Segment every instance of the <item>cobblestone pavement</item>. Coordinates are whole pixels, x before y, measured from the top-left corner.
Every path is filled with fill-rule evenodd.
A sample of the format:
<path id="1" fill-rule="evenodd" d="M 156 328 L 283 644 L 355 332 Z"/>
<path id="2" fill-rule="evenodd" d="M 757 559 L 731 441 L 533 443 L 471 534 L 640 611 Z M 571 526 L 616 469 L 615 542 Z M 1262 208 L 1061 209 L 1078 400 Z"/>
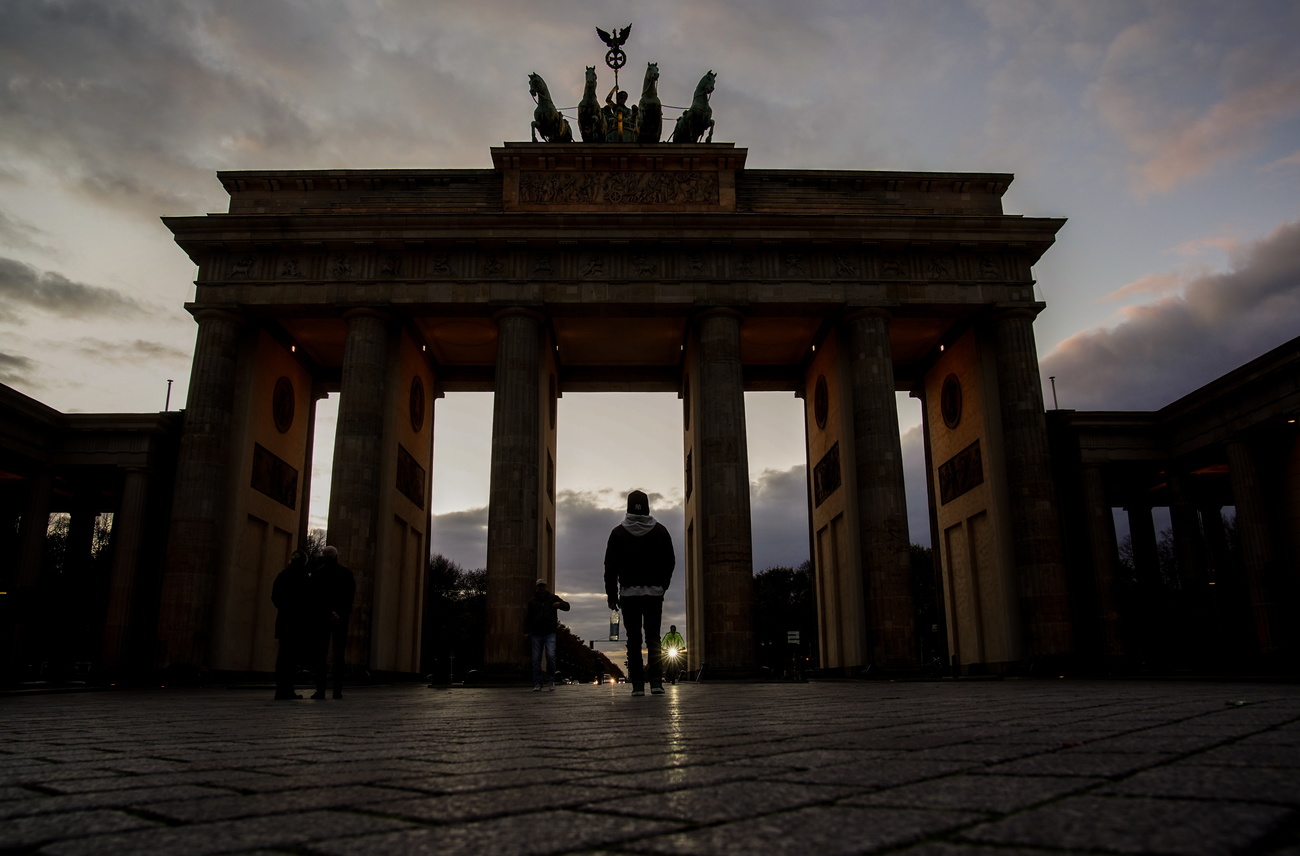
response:
<path id="1" fill-rule="evenodd" d="M 907 683 L 689 684 L 670 686 L 664 697 L 631 698 L 625 686 L 565 686 L 552 693 L 500 688 L 434 690 L 415 685 L 350 689 L 345 700 L 272 702 L 269 689 L 178 689 L 0 697 L 0 853 L 100 854 L 494 854 L 829 854 L 886 852 L 925 856 L 1082 852 L 1157 853 L 1300 853 L 1300 686 L 1293 684 L 1010 680 Z"/>

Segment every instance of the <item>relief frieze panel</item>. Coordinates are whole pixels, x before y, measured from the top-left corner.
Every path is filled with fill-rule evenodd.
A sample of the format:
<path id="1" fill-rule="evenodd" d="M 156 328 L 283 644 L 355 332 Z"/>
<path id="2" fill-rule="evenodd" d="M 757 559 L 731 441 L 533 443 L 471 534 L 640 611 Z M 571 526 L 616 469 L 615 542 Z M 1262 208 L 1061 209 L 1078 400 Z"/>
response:
<path id="1" fill-rule="evenodd" d="M 1030 263 L 1012 254 L 879 251 L 873 248 L 829 247 L 812 249 L 760 248 L 697 248 L 658 244 L 587 246 L 568 241 L 557 248 L 526 246 L 495 249 L 379 249 L 371 251 L 307 250 L 229 252 L 215 256 L 202 265 L 200 280 L 207 282 L 446 280 L 548 281 L 655 280 L 710 281 L 721 279 L 763 282 L 952 283 L 956 285 L 1028 281 Z"/>
<path id="2" fill-rule="evenodd" d="M 689 171 L 664 171 L 660 172 L 584 172 L 580 173 L 524 172 L 520 175 L 518 197 L 521 205 L 638 205 L 689 206 L 718 204 L 720 193 L 718 174 Z"/>

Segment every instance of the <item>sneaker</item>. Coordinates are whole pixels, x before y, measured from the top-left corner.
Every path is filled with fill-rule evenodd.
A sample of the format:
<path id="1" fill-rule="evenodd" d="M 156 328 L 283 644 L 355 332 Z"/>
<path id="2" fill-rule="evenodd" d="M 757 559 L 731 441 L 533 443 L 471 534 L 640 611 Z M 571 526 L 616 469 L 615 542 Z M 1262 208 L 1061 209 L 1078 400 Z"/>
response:
<path id="1" fill-rule="evenodd" d="M 652 695 L 661 695 L 665 693 L 663 686 L 658 684 L 652 684 L 651 691 Z"/>
<path id="2" fill-rule="evenodd" d="M 540 692 L 542 688 L 543 687 L 539 684 L 538 684 L 533 687 L 532 692 Z"/>
<path id="3" fill-rule="evenodd" d="M 632 692 L 632 696 L 637 697 L 642 697 L 646 694 L 642 685 L 634 685 Z"/>
<path id="4" fill-rule="evenodd" d="M 556 687 L 556 686 L 554 682 L 550 682 L 547 687 L 548 691 L 553 692 L 555 691 Z"/>

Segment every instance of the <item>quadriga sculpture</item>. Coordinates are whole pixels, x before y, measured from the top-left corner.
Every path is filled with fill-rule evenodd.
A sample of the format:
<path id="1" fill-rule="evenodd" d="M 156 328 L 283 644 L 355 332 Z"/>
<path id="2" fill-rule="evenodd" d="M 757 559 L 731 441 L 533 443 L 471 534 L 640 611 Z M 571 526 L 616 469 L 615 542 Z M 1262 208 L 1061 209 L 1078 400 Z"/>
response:
<path id="1" fill-rule="evenodd" d="M 578 105 L 578 123 L 582 140 L 586 143 L 604 142 L 607 134 L 607 125 L 600 101 L 597 95 L 597 77 L 595 67 L 590 65 L 586 70 L 586 75 L 583 96 Z"/>
<path id="2" fill-rule="evenodd" d="M 573 137 L 569 124 L 556 107 L 552 99 L 544 79 L 536 73 L 529 73 L 530 93 L 537 102 L 532 125 L 532 140 L 537 143 L 539 132 L 543 140 L 550 142 L 573 142 Z"/>
<path id="3" fill-rule="evenodd" d="M 705 142 L 711 143 L 714 125 L 709 98 L 714 89 L 716 75 L 711 69 L 700 80 L 695 90 L 691 106 L 678 119 L 670 141 L 676 143 L 696 143 L 707 129 L 708 136 Z"/>

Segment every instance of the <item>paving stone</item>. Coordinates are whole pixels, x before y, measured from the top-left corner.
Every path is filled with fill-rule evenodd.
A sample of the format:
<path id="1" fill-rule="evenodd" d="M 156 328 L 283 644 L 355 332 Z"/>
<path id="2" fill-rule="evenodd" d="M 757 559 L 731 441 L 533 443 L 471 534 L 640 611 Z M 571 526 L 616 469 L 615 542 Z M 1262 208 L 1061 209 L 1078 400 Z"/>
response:
<path id="1" fill-rule="evenodd" d="M 842 854 L 857 854 L 900 845 L 925 837 L 943 833 L 983 818 L 975 814 L 851 807 L 816 807 L 784 812 L 662 836 L 638 842 L 633 850 L 667 854 L 742 854 L 746 856 L 761 853 L 765 856 L 838 856 Z"/>
<path id="2" fill-rule="evenodd" d="M 911 856 L 1076 851 L 1272 852 L 1297 846 L 1296 750 L 1300 745 L 1300 686 L 1186 682 L 1006 680 L 908 683 L 832 681 L 802 685 L 720 683 L 680 685 L 661 699 L 631 699 L 623 688 L 573 687 L 540 700 L 525 691 L 479 688 L 433 691 L 414 686 L 376 687 L 352 694 L 343 705 L 279 705 L 251 693 L 215 688 L 6 698 L 1 706 L 0 831 L 28 830 L 10 850 L 77 853 L 337 852 L 648 853 L 827 853 L 912 848 Z"/>
<path id="3" fill-rule="evenodd" d="M 466 820 L 477 820 L 505 815 L 527 813 L 549 809 L 570 808 L 606 800 L 616 795 L 611 789 L 596 788 L 557 784 L 543 787 L 522 787 L 470 793 L 412 798 L 381 802 L 368 807 L 372 812 L 404 818 L 443 823 Z"/>
<path id="4" fill-rule="evenodd" d="M 122 809 L 143 807 L 169 800 L 228 795 L 229 791 L 211 787 L 187 785 L 170 788 L 148 788 L 100 791 L 57 796 L 50 796 L 0 803 L 0 820 L 42 814 L 64 813 L 79 810 L 102 808 L 118 808 Z"/>
<path id="5" fill-rule="evenodd" d="M 743 763 L 751 765 L 781 767 L 792 770 L 803 770 L 846 763 L 861 763 L 868 764 L 884 758 L 889 758 L 892 754 L 876 750 L 846 749 L 820 749 L 818 750 L 782 751 L 776 754 L 750 756 Z"/>
<path id="6" fill-rule="evenodd" d="M 1136 795 L 1158 797 L 1177 797 L 1232 800 L 1300 806 L 1300 777 L 1291 769 L 1249 769 L 1202 766 L 1190 762 L 1144 771 L 1122 781 L 1098 789 L 1097 794 Z"/>
<path id="7" fill-rule="evenodd" d="M 993 764 L 1037 754 L 1059 748 L 1054 744 L 1001 744 L 977 742 L 975 743 L 956 743 L 941 747 L 924 749 L 909 753 L 908 757 L 915 760 L 941 760 L 978 762 L 986 764 Z"/>
<path id="8" fill-rule="evenodd" d="M 1020 759 L 988 767 L 986 772 L 1005 775 L 1042 775 L 1115 777 L 1125 775 L 1169 761 L 1176 756 L 1169 753 L 1119 753 L 1085 752 L 1074 749 L 1063 749 L 1057 751 Z"/>
<path id="9" fill-rule="evenodd" d="M 316 809 L 358 807 L 385 800 L 409 797 L 409 792 L 361 785 L 338 787 L 323 787 L 249 795 L 223 795 L 156 803 L 148 806 L 150 814 L 178 821 L 202 822 L 306 811 Z"/>
<path id="10" fill-rule="evenodd" d="M 337 812 L 308 812 L 300 815 L 268 817 L 175 827 L 155 828 L 111 835 L 100 835 L 47 845 L 43 851 L 54 856 L 111 856 L 115 854 L 152 854 L 156 856 L 196 856 L 239 851 L 262 847 L 284 847 L 338 838 L 342 836 L 395 831 L 410 826 L 394 820 Z"/>
<path id="11" fill-rule="evenodd" d="M 47 767 L 19 769 L 12 773 L 0 773 L 0 785 L 26 785 L 37 786 L 52 785 L 59 782 L 78 781 L 96 779 L 120 779 L 124 775 L 111 771 L 85 768 L 78 766 L 51 765 Z"/>
<path id="12" fill-rule="evenodd" d="M 48 783 L 46 787 L 50 790 L 66 794 L 124 790 L 153 787 L 166 787 L 196 784 L 203 784 L 235 789 L 254 789 L 272 777 L 253 772 L 237 770 L 205 770 L 200 769 L 177 773 L 135 775 L 118 775 L 89 779 L 78 779 Z"/>
<path id="13" fill-rule="evenodd" d="M 398 856 L 433 854 L 440 856 L 525 856 L 555 853 L 600 846 L 616 846 L 660 833 L 673 827 L 670 823 L 563 811 L 518 815 L 505 818 L 381 835 L 358 837 L 315 845 L 313 849 L 330 856 L 369 856 L 375 854 Z"/>
<path id="14" fill-rule="evenodd" d="M 927 842 L 895 852 L 894 856 L 1060 856 L 1061 851 L 1035 848 L 1005 847 L 993 847 L 964 842 Z"/>
<path id="15" fill-rule="evenodd" d="M 420 776 L 409 774 L 399 777 L 385 777 L 375 783 L 382 786 L 422 791 L 437 794 L 456 793 L 499 789 L 524 784 L 542 785 L 583 778 L 587 774 L 569 770 L 558 771 L 553 769 L 533 768 L 524 770 L 501 770 L 494 772 L 460 775 Z"/>
<path id="16" fill-rule="evenodd" d="M 964 832 L 961 837 L 981 842 L 1129 853 L 1170 853 L 1224 856 L 1242 853 L 1254 843 L 1262 840 L 1285 821 L 1291 811 L 1283 807 L 1197 800 L 1163 800 L 1139 798 L 1113 798 L 1081 796 L 980 826 Z"/>
<path id="17" fill-rule="evenodd" d="M 936 761 L 884 759 L 861 763 L 842 764 L 817 768 L 813 770 L 791 772 L 773 776 L 772 779 L 783 781 L 851 785 L 863 788 L 889 787 L 946 775 L 971 767 L 970 763 L 958 761 Z"/>
<path id="18" fill-rule="evenodd" d="M 1055 798 L 1091 788 L 1105 780 L 1094 778 L 1071 778 L 1040 776 L 1023 777 L 976 774 L 953 776 L 890 789 L 843 800 L 843 804 L 929 808 L 1002 813 L 1008 813 Z"/>
<path id="19" fill-rule="evenodd" d="M 44 843 L 82 836 L 91 836 L 155 826 L 150 821 L 117 811 L 99 810 L 47 814 L 6 820 L 0 827 L 0 851 L 31 847 Z"/>
<path id="20" fill-rule="evenodd" d="M 627 797 L 585 805 L 586 811 L 698 823 L 713 823 L 751 817 L 833 801 L 853 791 L 845 786 L 816 785 L 776 782 L 746 781 Z"/>
<path id="21" fill-rule="evenodd" d="M 1215 748 L 1195 756 L 1194 763 L 1219 766 L 1240 766 L 1252 768 L 1263 767 L 1276 767 L 1295 768 L 1300 767 L 1300 746 L 1284 746 L 1241 742 Z"/>

